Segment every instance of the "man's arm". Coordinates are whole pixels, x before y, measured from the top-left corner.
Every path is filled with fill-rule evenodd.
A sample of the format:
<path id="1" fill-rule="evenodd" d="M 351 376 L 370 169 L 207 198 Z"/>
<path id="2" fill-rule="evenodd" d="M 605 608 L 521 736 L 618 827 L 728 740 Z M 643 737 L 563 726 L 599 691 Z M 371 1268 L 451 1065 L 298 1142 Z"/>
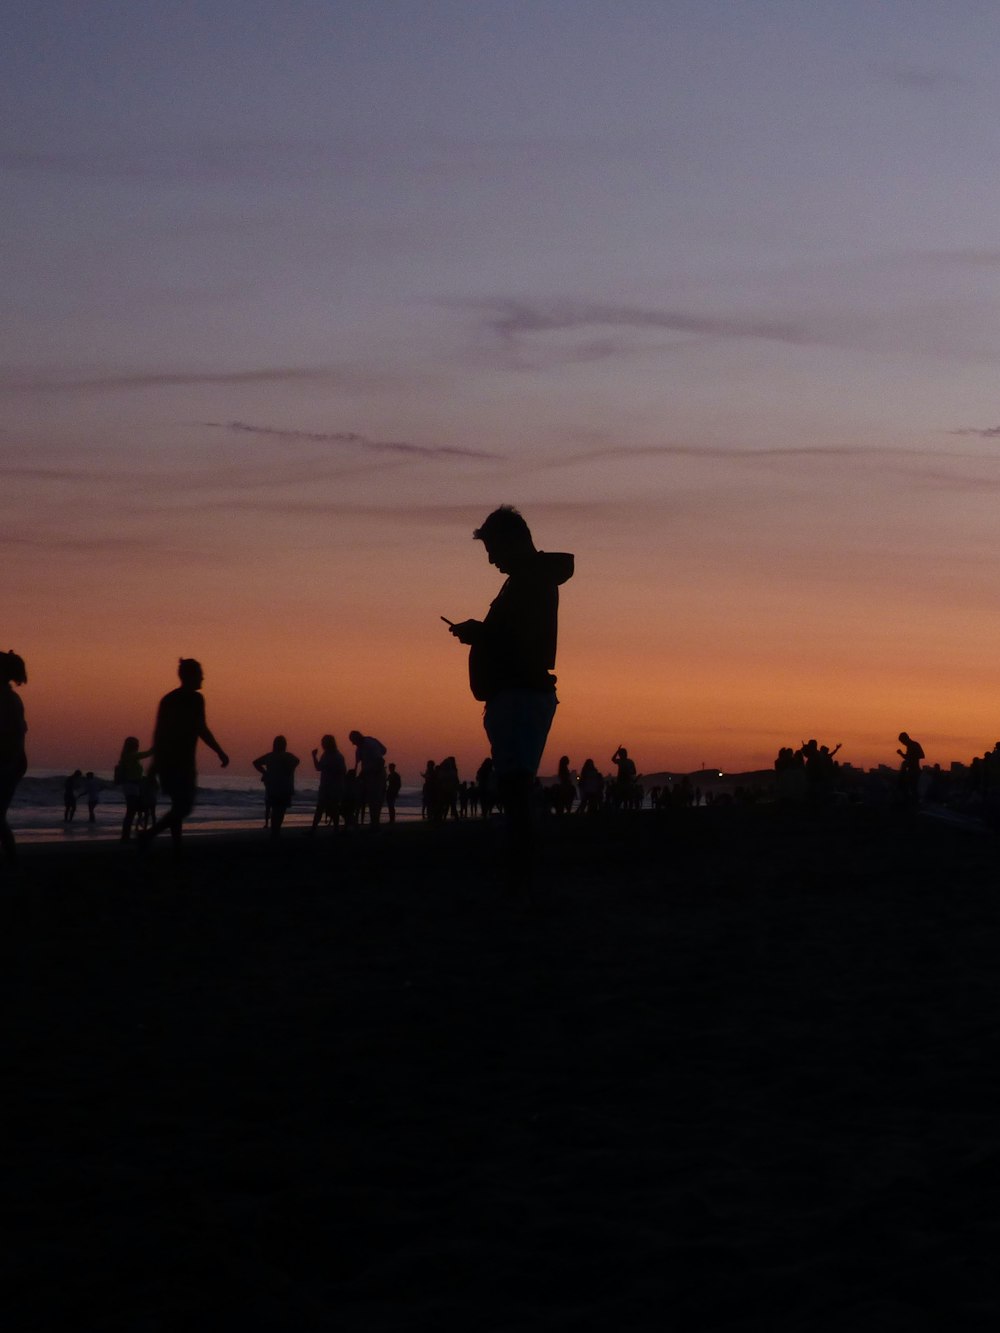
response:
<path id="1" fill-rule="evenodd" d="M 199 738 L 211 749 L 217 754 L 220 760 L 221 767 L 226 768 L 229 763 L 229 758 L 212 734 L 205 723 L 199 732 Z"/>

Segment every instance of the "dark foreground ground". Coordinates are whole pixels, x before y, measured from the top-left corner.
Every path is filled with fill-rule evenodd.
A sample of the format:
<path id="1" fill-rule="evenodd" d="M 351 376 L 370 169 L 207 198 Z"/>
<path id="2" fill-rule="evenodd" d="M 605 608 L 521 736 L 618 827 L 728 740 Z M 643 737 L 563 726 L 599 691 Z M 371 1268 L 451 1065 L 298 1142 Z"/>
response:
<path id="1" fill-rule="evenodd" d="M 179 868 L 159 846 L 142 862 L 132 848 L 26 849 L 18 882 L 1 900 L 5 1002 L 3 1181 L 13 1238 L 3 1248 L 4 1329 L 169 1330 L 231 1326 L 281 1330 L 737 1330 L 881 1333 L 1000 1327 L 1000 890 L 995 839 L 933 823 L 848 810 L 824 821 L 764 809 L 562 826 L 547 841 L 543 883 L 522 901 L 505 897 L 495 876 L 496 842 L 483 827 L 409 828 L 339 844 L 292 839 L 274 855 L 258 840 L 195 843 Z"/>

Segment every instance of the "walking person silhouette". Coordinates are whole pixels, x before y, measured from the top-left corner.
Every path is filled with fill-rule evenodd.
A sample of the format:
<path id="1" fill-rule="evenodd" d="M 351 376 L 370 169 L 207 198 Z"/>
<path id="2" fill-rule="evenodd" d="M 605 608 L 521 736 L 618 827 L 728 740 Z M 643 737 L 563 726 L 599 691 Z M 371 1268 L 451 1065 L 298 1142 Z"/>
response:
<path id="1" fill-rule="evenodd" d="M 12 651 L 0 654 L 0 847 L 11 865 L 17 864 L 16 840 L 6 817 L 17 787 L 27 768 L 25 741 L 27 729 L 23 704 L 13 687 L 28 683 L 24 660 Z"/>
<path id="2" fill-rule="evenodd" d="M 533 827 L 533 784 L 557 706 L 555 675 L 551 674 L 556 658 L 559 588 L 574 574 L 574 556 L 564 553 L 546 553 L 536 549 L 526 519 L 512 506 L 502 506 L 492 512 L 472 536 L 483 543 L 490 563 L 507 577 L 483 621 L 470 620 L 450 625 L 450 632 L 469 649 L 469 677 L 473 696 L 485 704 L 483 721 L 490 744 L 499 797 L 505 812 L 513 872 L 530 869 Z"/>
<path id="3" fill-rule="evenodd" d="M 195 754 L 199 739 L 217 754 L 224 769 L 228 766 L 229 758 L 208 728 L 204 698 L 200 691 L 204 678 L 202 667 L 196 660 L 180 658 L 178 668 L 180 686 L 162 697 L 158 709 L 152 746 L 153 756 L 150 772 L 158 777 L 162 789 L 171 802 L 170 810 L 141 835 L 141 844 L 169 828 L 174 849 L 179 850 L 184 819 L 190 814 L 195 802 L 197 780 Z"/>

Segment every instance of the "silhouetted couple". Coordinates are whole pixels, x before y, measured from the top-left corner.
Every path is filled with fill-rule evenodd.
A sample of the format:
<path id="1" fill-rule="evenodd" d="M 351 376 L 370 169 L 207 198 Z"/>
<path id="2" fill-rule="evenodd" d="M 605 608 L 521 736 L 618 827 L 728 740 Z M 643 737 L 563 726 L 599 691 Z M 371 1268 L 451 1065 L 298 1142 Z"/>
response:
<path id="1" fill-rule="evenodd" d="M 473 697 L 485 703 L 484 725 L 491 747 L 499 797 L 507 819 L 514 872 L 529 869 L 532 837 L 534 781 L 557 706 L 556 678 L 552 673 L 556 660 L 559 587 L 574 575 L 574 556 L 537 551 L 527 522 L 515 508 L 506 505 L 492 512 L 472 536 L 483 542 L 489 561 L 507 578 L 483 621 L 469 620 L 451 625 L 450 632 L 469 648 L 469 676 Z"/>

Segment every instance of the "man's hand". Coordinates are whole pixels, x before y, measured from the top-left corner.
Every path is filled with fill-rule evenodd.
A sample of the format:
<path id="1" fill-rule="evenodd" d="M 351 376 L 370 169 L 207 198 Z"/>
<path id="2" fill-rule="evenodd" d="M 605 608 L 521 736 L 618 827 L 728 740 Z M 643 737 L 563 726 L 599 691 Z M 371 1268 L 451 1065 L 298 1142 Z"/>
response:
<path id="1" fill-rule="evenodd" d="M 228 766 L 229 762 L 229 756 L 223 751 L 219 751 L 219 757 L 221 766 L 224 770 Z"/>
<path id="2" fill-rule="evenodd" d="M 464 622 L 453 624 L 448 631 L 463 644 L 472 645 L 481 635 L 483 624 L 477 620 L 471 619 Z"/>

